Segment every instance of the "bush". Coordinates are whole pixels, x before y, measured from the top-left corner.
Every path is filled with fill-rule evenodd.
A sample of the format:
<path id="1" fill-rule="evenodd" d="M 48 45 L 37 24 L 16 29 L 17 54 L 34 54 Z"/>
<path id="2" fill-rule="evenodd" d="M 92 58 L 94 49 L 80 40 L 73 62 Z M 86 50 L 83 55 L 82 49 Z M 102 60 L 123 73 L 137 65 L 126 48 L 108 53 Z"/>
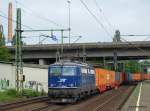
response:
<path id="1" fill-rule="evenodd" d="M 0 93 L 0 101 L 7 102 L 8 101 L 12 101 L 18 98 L 17 95 L 17 91 L 14 89 L 8 89 L 8 90 L 1 92 Z"/>
<path id="2" fill-rule="evenodd" d="M 41 95 L 39 92 L 31 90 L 32 89 L 24 89 L 22 93 L 23 96 L 30 97 L 36 97 Z"/>
<path id="3" fill-rule="evenodd" d="M 4 96 L 5 94 L 7 98 L 7 96 L 10 97 L 15 97 L 13 98 L 18 97 L 19 97 L 19 98 L 23 96 L 27 97 L 27 98 L 40 96 L 45 95 L 47 94 L 43 92 L 43 93 L 31 90 L 32 89 L 23 89 L 22 94 L 21 92 L 17 92 L 17 90 L 15 89 L 9 89 L 3 92 L 1 92 L 1 97 L 3 93 Z"/>
<path id="4" fill-rule="evenodd" d="M 15 89 L 8 89 L 8 90 L 1 92 L 0 93 L 0 101 L 7 102 L 7 101 L 11 101 L 22 98 L 22 96 L 29 98 L 34 97 L 40 96 L 45 94 L 47 94 L 43 92 L 43 93 L 31 90 L 32 89 L 23 89 L 22 94 L 21 92 L 17 92 L 17 90 Z"/>
<path id="5" fill-rule="evenodd" d="M 11 56 L 11 54 L 10 54 L 8 49 L 5 47 L 0 46 L 0 61 L 4 61 L 8 62 L 10 60 Z"/>
<path id="6" fill-rule="evenodd" d="M 7 91 L 6 89 L 6 94 L 10 96 L 16 97 L 17 95 L 17 91 L 14 89 L 8 89 Z"/>

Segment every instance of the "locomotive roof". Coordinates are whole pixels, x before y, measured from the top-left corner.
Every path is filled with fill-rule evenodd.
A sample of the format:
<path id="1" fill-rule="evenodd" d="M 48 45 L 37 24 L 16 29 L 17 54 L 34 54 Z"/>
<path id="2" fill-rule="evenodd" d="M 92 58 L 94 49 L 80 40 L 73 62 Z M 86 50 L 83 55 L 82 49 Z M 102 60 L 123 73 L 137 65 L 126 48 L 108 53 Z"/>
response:
<path id="1" fill-rule="evenodd" d="M 62 66 L 62 65 L 75 66 L 79 66 L 92 67 L 92 65 L 78 61 L 60 61 L 55 63 L 50 65 L 50 66 L 54 66 L 58 65 Z"/>

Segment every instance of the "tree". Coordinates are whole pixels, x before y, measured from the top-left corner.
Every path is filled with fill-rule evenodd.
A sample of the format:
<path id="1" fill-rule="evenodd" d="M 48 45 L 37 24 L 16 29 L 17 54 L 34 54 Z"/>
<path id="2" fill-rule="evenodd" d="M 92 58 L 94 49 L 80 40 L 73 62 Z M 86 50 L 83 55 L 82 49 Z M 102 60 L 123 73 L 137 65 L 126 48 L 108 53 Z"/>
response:
<path id="1" fill-rule="evenodd" d="M 5 44 L 5 38 L 2 32 L 0 32 L 0 46 L 4 46 Z"/>
<path id="2" fill-rule="evenodd" d="M 5 39 L 3 31 L 3 25 L 0 25 L 0 46 L 4 46 L 5 44 Z"/>
<path id="3" fill-rule="evenodd" d="M 0 46 L 0 61 L 9 61 L 11 56 L 8 49 L 4 46 Z"/>
<path id="4" fill-rule="evenodd" d="M 138 61 L 134 60 L 129 60 L 131 61 L 127 61 L 125 64 L 125 72 L 129 72 L 134 73 L 141 72 L 141 65 Z"/>
<path id="5" fill-rule="evenodd" d="M 9 51 L 5 46 L 5 38 L 3 33 L 3 29 L 1 25 L 0 28 L 0 61 L 9 61 L 10 57 L 11 57 Z"/>

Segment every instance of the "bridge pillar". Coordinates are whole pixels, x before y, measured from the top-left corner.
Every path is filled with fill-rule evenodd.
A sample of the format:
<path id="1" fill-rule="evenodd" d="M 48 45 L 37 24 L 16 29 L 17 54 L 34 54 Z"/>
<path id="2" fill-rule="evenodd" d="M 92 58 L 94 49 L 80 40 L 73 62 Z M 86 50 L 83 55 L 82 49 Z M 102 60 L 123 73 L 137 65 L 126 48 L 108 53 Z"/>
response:
<path id="1" fill-rule="evenodd" d="M 39 65 L 46 65 L 46 60 L 44 59 L 39 59 Z"/>

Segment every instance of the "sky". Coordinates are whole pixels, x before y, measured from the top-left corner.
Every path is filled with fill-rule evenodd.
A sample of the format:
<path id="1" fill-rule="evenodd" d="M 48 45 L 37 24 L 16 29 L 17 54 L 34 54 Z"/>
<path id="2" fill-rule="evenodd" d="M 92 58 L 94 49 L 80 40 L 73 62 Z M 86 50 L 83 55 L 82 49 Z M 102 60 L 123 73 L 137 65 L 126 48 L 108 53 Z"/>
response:
<path id="1" fill-rule="evenodd" d="M 71 2 L 70 7 L 71 11 L 71 42 L 75 42 L 78 38 L 78 36 L 83 36 L 77 42 L 111 42 L 114 35 L 116 29 L 119 29 L 122 35 L 134 34 L 139 35 L 144 35 L 142 34 L 150 35 L 149 28 L 150 30 L 150 13 L 149 15 L 150 7 L 150 0 L 82 0 L 88 7 L 93 14 L 98 19 L 99 23 L 98 23 L 81 2 L 81 0 L 70 0 Z M 22 30 L 33 28 L 31 29 L 66 29 L 69 27 L 68 22 L 69 21 L 68 4 L 67 0 L 11 0 L 13 4 L 13 19 L 16 20 L 16 8 L 22 8 L 22 25 L 23 23 Z M 43 43 L 55 43 L 57 42 L 50 39 L 51 38 L 43 40 L 43 37 L 36 37 L 43 34 L 47 35 L 51 35 L 51 32 L 33 32 L 31 33 L 23 33 L 24 38 L 22 39 L 28 44 L 36 44 L 40 42 L 38 41 L 43 41 Z M 8 16 L 8 0 L 0 0 L 0 15 Z M 137 41 L 150 40 L 150 37 L 129 37 L 123 36 L 124 39 L 130 41 Z M 3 24 L 5 36 L 7 37 L 7 20 L 0 16 L 0 24 Z M 61 32 L 54 32 L 53 34 L 60 40 Z M 64 36 L 68 36 L 68 32 L 64 32 Z M 64 38 L 64 42 L 68 42 L 68 38 Z M 15 21 L 13 24 L 15 31 Z"/>

